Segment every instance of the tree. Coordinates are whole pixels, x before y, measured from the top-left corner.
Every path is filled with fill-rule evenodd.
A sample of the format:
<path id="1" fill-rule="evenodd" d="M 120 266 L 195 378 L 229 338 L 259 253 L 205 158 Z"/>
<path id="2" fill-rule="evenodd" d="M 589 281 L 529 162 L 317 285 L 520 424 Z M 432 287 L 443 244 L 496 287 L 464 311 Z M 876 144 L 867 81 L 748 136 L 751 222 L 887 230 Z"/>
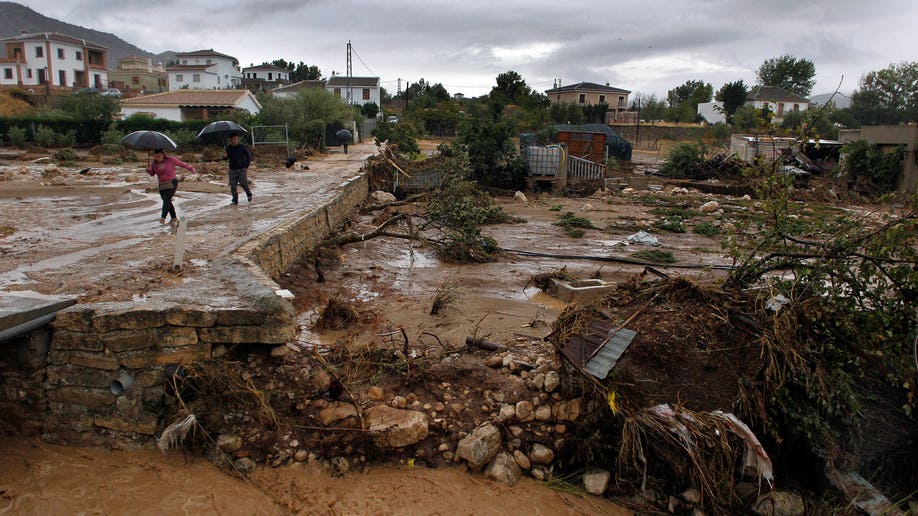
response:
<path id="1" fill-rule="evenodd" d="M 114 114 L 120 110 L 119 101 L 115 98 L 106 96 L 89 94 L 80 94 L 67 97 L 61 105 L 61 110 L 67 113 L 75 119 L 82 120 L 90 120 L 111 121 Z"/>
<path id="2" fill-rule="evenodd" d="M 682 121 L 694 121 L 697 117 L 697 104 L 704 102 L 710 102 L 713 96 L 713 88 L 711 84 L 701 81 L 689 80 L 682 85 L 673 89 L 668 92 L 667 99 L 670 107 L 669 114 L 670 119 L 677 122 Z"/>
<path id="3" fill-rule="evenodd" d="M 861 81 L 861 86 L 852 97 L 852 113 L 863 124 L 892 124 L 918 120 L 918 62 L 903 62 L 898 64 L 894 63 L 879 71 L 871 71 Z"/>
<path id="4" fill-rule="evenodd" d="M 805 97 L 810 94 L 815 83 L 815 66 L 812 61 L 802 58 L 798 59 L 790 55 L 782 55 L 782 56 L 765 60 L 757 72 L 757 76 L 759 83 L 765 86 L 779 87 L 785 90 Z"/>
<path id="5" fill-rule="evenodd" d="M 290 74 L 289 78 L 291 82 L 299 82 L 305 80 L 316 80 L 321 78 L 321 70 L 316 66 L 309 66 L 301 61 L 296 65 L 292 62 L 288 62 L 283 59 L 277 59 L 269 63 L 275 66 L 286 69 Z"/>
<path id="6" fill-rule="evenodd" d="M 509 71 L 504 73 L 499 74 L 496 79 L 496 86 L 493 87 L 489 95 L 492 101 L 502 104 L 520 104 L 519 100 L 530 95 L 531 89 L 517 72 L 513 71 Z"/>
<path id="7" fill-rule="evenodd" d="M 316 132 L 316 126 L 338 123 L 345 124 L 353 119 L 354 115 L 352 107 L 345 104 L 342 100 L 326 90 L 317 88 L 306 88 L 291 98 L 282 98 L 270 96 L 266 96 L 261 100 L 262 109 L 256 117 L 261 125 L 287 125 L 290 138 L 300 143 L 312 140 L 306 136 Z"/>
<path id="8" fill-rule="evenodd" d="M 745 104 L 748 90 L 743 80 L 736 81 L 724 84 L 716 94 L 715 99 L 723 104 L 723 110 L 727 123 L 731 123 L 733 115 L 737 109 Z"/>
<path id="9" fill-rule="evenodd" d="M 519 188 L 524 182 L 525 166 L 520 163 L 512 138 L 516 135 L 516 129 L 510 121 L 505 120 L 495 121 L 487 117 L 466 120 L 460 125 L 457 141 L 467 153 L 474 177 L 479 184 L 487 186 L 496 186 L 504 188 Z"/>

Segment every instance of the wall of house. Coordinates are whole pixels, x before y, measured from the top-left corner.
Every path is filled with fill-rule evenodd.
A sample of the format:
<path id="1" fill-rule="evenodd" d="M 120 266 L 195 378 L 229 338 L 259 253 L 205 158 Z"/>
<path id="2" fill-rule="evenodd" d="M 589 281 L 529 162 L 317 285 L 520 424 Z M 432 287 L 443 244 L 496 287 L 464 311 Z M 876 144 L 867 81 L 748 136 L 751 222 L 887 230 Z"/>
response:
<path id="1" fill-rule="evenodd" d="M 180 90 L 184 88 L 195 89 L 225 89 L 218 81 L 218 77 L 214 67 L 206 70 L 190 70 L 179 72 L 169 72 L 168 77 L 169 91 Z M 199 79 L 196 83 L 194 79 L 197 74 Z"/>
<path id="2" fill-rule="evenodd" d="M 380 99 L 380 91 L 379 87 L 352 86 L 352 103 L 360 106 L 371 103 L 375 103 L 377 106 L 381 106 Z M 327 91 L 337 96 L 343 100 L 347 100 L 347 95 L 346 86 L 326 86 Z M 364 89 L 369 89 L 369 99 L 364 99 L 363 96 Z"/>
<path id="3" fill-rule="evenodd" d="M 233 65 L 232 60 L 220 57 L 212 56 L 179 56 L 179 64 L 198 65 L 213 64 L 214 68 L 207 71 L 214 73 L 213 81 L 209 81 L 207 86 L 198 86 L 191 85 L 188 87 L 210 89 L 214 88 L 221 89 L 233 89 L 241 84 L 242 74 L 240 70 Z M 172 77 L 170 73 L 170 89 L 176 89 L 171 86 Z"/>
<path id="4" fill-rule="evenodd" d="M 549 96 L 552 103 L 568 103 L 581 104 L 580 99 L 582 93 L 585 97 L 583 104 L 596 105 L 605 102 L 611 109 L 628 108 L 628 96 L 627 94 L 580 91 L 581 92 L 564 92 L 560 94 L 553 94 Z M 600 97 L 605 97 L 601 102 Z"/>
<path id="5" fill-rule="evenodd" d="M 122 106 L 121 111 L 122 117 L 125 118 L 137 113 L 153 113 L 155 118 L 177 121 L 182 121 L 182 114 L 180 108 L 164 108 L 142 107 L 130 107 Z"/>

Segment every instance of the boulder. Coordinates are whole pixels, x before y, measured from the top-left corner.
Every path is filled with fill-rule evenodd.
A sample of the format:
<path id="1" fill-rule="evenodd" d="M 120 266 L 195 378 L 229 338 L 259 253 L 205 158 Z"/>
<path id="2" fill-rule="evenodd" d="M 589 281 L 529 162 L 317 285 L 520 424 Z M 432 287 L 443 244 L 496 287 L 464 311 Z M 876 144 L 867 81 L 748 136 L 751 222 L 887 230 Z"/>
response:
<path id="1" fill-rule="evenodd" d="M 497 426 L 491 423 L 487 423 L 475 429 L 472 433 L 461 440 L 458 444 L 456 451 L 456 456 L 461 459 L 466 461 L 471 469 L 475 470 L 479 469 L 490 462 L 498 452 L 501 446 L 501 433 Z"/>
<path id="2" fill-rule="evenodd" d="M 486 477 L 496 481 L 503 482 L 509 486 L 513 486 L 518 482 L 521 476 L 521 471 L 520 467 L 510 454 L 506 452 L 499 452 L 485 469 L 484 473 Z"/>
<path id="3" fill-rule="evenodd" d="M 370 199 L 373 203 L 378 204 L 384 204 L 396 201 L 396 197 L 392 194 L 381 190 L 377 190 L 370 195 Z"/>
<path id="4" fill-rule="evenodd" d="M 555 391 L 560 385 L 560 374 L 556 371 L 548 371 L 545 376 L 543 387 L 545 391 L 550 393 Z"/>
<path id="5" fill-rule="evenodd" d="M 240 436 L 229 434 L 221 434 L 217 436 L 216 444 L 223 452 L 234 452 L 240 449 L 243 443 Z"/>
<path id="6" fill-rule="evenodd" d="M 716 212 L 719 208 L 719 203 L 716 201 L 710 201 L 701 205 L 699 209 L 702 213 L 711 213 Z"/>
<path id="7" fill-rule="evenodd" d="M 528 200 L 524 193 L 520 191 L 516 191 L 514 195 L 514 199 L 515 201 L 524 202 L 524 203 L 528 201 Z"/>
<path id="8" fill-rule="evenodd" d="M 592 470 L 584 473 L 583 478 L 583 483 L 587 492 L 594 495 L 602 495 L 607 489 L 611 476 L 610 472 L 605 470 Z"/>
<path id="9" fill-rule="evenodd" d="M 531 463 L 527 455 L 520 449 L 516 449 L 513 453 L 514 459 L 521 468 L 527 470 L 531 469 Z"/>
<path id="10" fill-rule="evenodd" d="M 344 402 L 336 402 L 328 404 L 329 406 L 321 410 L 318 414 L 318 419 L 323 425 L 328 426 L 348 418 L 357 416 L 357 411 L 353 404 Z"/>
<path id="11" fill-rule="evenodd" d="M 530 461 L 534 464 L 548 465 L 554 460 L 555 456 L 554 452 L 549 448 L 539 443 L 534 443 L 529 455 Z"/>
<path id="12" fill-rule="evenodd" d="M 794 493 L 783 491 L 772 491 L 759 497 L 753 508 L 756 514 L 767 516 L 792 516 L 804 514 L 805 510 L 805 505 L 802 497 Z"/>
<path id="13" fill-rule="evenodd" d="M 534 420 L 534 408 L 532 403 L 528 401 L 521 401 L 516 404 L 515 408 L 516 418 L 521 422 L 528 422 Z"/>
<path id="14" fill-rule="evenodd" d="M 429 434 L 427 416 L 423 412 L 399 409 L 383 404 L 379 404 L 366 411 L 365 416 L 366 423 L 378 446 L 396 448 L 404 447 L 424 440 Z"/>

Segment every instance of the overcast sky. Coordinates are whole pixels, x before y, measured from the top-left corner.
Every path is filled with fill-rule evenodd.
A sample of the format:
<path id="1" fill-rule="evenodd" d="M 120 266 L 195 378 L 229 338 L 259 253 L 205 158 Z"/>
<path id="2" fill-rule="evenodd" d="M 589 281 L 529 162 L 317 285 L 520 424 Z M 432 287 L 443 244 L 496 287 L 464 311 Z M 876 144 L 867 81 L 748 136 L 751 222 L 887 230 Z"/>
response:
<path id="1" fill-rule="evenodd" d="M 151 53 L 212 49 L 236 57 L 243 67 L 279 58 L 319 66 L 324 76 L 346 72 L 346 47 L 349 39 L 353 46 L 353 76 L 380 76 L 383 87 L 393 94 L 408 81 L 441 82 L 449 92 L 475 96 L 488 93 L 499 73 L 516 70 L 533 90 L 551 89 L 556 78 L 565 84 L 587 81 L 608 84 L 638 93 L 665 96 L 667 91 L 689 80 L 704 80 L 717 90 L 726 82 L 742 79 L 749 85 L 755 84 L 755 73 L 764 60 L 786 54 L 813 61 L 818 75 L 813 94 L 832 92 L 840 82 L 844 94 L 855 90 L 863 74 L 903 61 L 918 61 L 918 0 L 776 0 L 748 1 L 722 0 L 650 0 L 645 2 L 508 0 L 500 1 L 442 1 L 214 0 L 19 0 L 23 4 L 48 17 L 113 34 Z"/>

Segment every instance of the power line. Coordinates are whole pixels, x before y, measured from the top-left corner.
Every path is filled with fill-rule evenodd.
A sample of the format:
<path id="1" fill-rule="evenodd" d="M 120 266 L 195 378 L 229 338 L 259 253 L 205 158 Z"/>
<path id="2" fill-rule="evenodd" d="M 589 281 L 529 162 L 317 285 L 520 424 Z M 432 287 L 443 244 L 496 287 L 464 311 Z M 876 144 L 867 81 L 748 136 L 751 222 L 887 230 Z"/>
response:
<path id="1" fill-rule="evenodd" d="M 370 72 L 372 76 L 376 77 L 377 75 L 373 70 L 369 68 L 356 51 L 352 45 L 351 49 L 353 53 L 365 68 Z"/>

